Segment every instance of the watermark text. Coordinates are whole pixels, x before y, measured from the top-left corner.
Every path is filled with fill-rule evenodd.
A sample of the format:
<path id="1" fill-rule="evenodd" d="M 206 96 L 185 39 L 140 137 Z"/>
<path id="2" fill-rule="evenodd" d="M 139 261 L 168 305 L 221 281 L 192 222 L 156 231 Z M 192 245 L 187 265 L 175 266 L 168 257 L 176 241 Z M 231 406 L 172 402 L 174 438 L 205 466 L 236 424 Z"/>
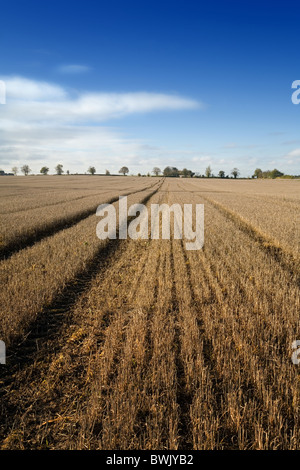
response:
<path id="1" fill-rule="evenodd" d="M 5 341 L 0 340 L 0 364 L 6 364 L 6 346 L 4 342 Z"/>
<path id="2" fill-rule="evenodd" d="M 203 248 L 204 242 L 204 204 L 195 204 L 195 210 L 193 214 L 193 204 L 183 204 L 183 210 L 180 204 L 174 204 L 170 206 L 167 204 L 151 204 L 150 211 L 150 215 L 147 207 L 143 204 L 133 204 L 128 209 L 127 196 L 119 196 L 119 209 L 118 214 L 119 224 L 118 239 L 125 239 L 130 238 L 134 240 L 141 239 L 158 239 L 160 238 L 168 240 L 171 238 L 171 215 L 173 215 L 173 227 L 174 239 L 186 239 L 186 250 L 199 250 Z M 97 225 L 96 232 L 98 238 L 102 240 L 107 239 L 117 239 L 117 211 L 113 204 L 103 204 L 97 207 L 96 215 L 102 218 Z M 135 217 L 128 225 L 128 218 Z"/>
<path id="3" fill-rule="evenodd" d="M 300 80 L 294 80 L 292 84 L 292 89 L 296 89 L 292 94 L 291 101 L 292 99 L 292 103 L 296 105 L 300 103 Z"/>
<path id="4" fill-rule="evenodd" d="M 294 340 L 292 344 L 292 349 L 294 350 L 292 354 L 292 360 L 293 364 L 298 365 L 299 365 L 300 361 L 300 340 Z"/>

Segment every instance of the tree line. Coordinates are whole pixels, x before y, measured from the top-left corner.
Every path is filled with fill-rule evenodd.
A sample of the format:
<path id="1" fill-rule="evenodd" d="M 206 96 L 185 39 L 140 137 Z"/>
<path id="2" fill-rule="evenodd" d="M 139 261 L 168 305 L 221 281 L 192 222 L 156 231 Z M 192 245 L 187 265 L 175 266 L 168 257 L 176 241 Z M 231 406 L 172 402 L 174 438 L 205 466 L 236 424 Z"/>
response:
<path id="1" fill-rule="evenodd" d="M 271 170 L 263 171 L 259 168 L 257 168 L 254 172 L 254 173 L 252 177 L 255 178 L 271 178 L 273 179 L 279 177 L 283 177 L 284 175 L 285 174 L 276 169 Z"/>
<path id="2" fill-rule="evenodd" d="M 26 176 L 33 172 L 27 163 L 20 168 L 21 173 L 22 173 Z M 63 166 L 62 164 L 58 164 L 55 168 L 56 174 L 60 175 L 64 174 Z M 44 166 L 40 169 L 40 173 L 47 176 L 50 170 L 49 167 L 45 166 Z M 128 167 L 124 166 L 119 170 L 119 173 L 125 175 L 129 173 L 129 171 Z M 94 166 L 90 166 L 86 172 L 92 175 L 96 174 L 96 169 Z M 19 168 L 15 166 L 12 169 L 12 173 L 16 176 L 19 172 Z M 106 169 L 105 173 L 106 175 L 110 175 L 110 171 Z M 66 174 L 68 175 L 71 173 L 67 169 Z"/>
<path id="3" fill-rule="evenodd" d="M 194 172 L 185 168 L 183 170 L 179 170 L 175 167 L 168 166 L 162 171 L 157 167 L 153 168 L 153 173 L 157 176 L 162 175 L 166 177 L 207 177 L 207 178 L 211 177 L 215 177 L 210 166 L 207 167 L 204 174 L 201 175 L 199 172 Z M 236 179 L 240 174 L 239 168 L 234 168 L 230 174 Z M 221 178 L 230 177 L 225 175 L 225 171 L 220 170 L 217 176 Z"/>
<path id="4" fill-rule="evenodd" d="M 181 176 L 186 177 L 214 177 L 210 166 L 207 167 L 205 171 L 205 175 L 201 175 L 186 168 L 179 170 L 176 167 L 166 166 L 163 171 L 158 167 L 153 167 L 152 173 L 156 176 L 162 175 L 166 177 L 177 177 Z M 33 172 L 27 163 L 20 168 L 20 170 L 25 176 L 26 176 Z M 65 173 L 64 169 L 62 164 L 58 164 L 55 168 L 56 175 L 61 175 Z M 127 175 L 129 172 L 129 168 L 126 166 L 122 166 L 119 171 L 119 174 Z M 47 176 L 50 170 L 48 166 L 44 166 L 40 169 L 40 173 Z M 90 166 L 86 172 L 94 176 L 96 173 L 96 169 L 94 166 Z M 240 174 L 239 170 L 236 168 L 230 173 L 236 178 Z M 16 175 L 18 174 L 19 168 L 15 166 L 12 169 L 13 174 Z M 218 176 L 225 179 L 225 172 L 220 170 Z M 110 171 L 105 169 L 105 175 L 110 175 Z M 70 174 L 68 169 L 65 174 Z M 139 172 L 137 176 L 142 176 Z M 146 176 L 150 176 L 149 172 Z"/>
<path id="5" fill-rule="evenodd" d="M 230 177 L 235 179 L 240 176 L 240 172 L 238 168 L 234 168 L 230 173 L 226 175 L 224 170 L 220 170 L 217 175 L 214 174 L 210 165 L 205 170 L 204 174 L 200 174 L 199 172 L 194 172 L 186 168 L 179 170 L 178 168 L 170 166 L 165 167 L 163 171 L 158 167 L 153 167 L 152 173 L 154 176 L 177 177 L 214 178 L 216 177 L 221 178 L 228 178 Z M 284 178 L 297 178 L 297 176 L 287 175 L 276 169 L 263 171 L 259 168 L 256 168 L 251 178 L 270 178 L 272 179 L 281 177 Z M 26 176 L 32 172 L 28 164 L 24 164 L 19 170 Z M 61 175 L 65 173 L 62 164 L 57 164 L 55 168 L 56 174 Z M 119 171 L 119 174 L 126 175 L 130 172 L 128 166 L 122 166 Z M 48 166 L 44 166 L 40 169 L 40 173 L 47 176 L 50 170 Z M 97 170 L 94 166 L 90 166 L 87 171 L 88 174 L 95 175 Z M 18 167 L 14 166 L 12 169 L 12 174 L 17 175 L 19 171 Z M 111 174 L 109 170 L 105 170 L 105 175 L 109 176 Z M 71 173 L 67 169 L 66 174 L 68 175 Z M 145 176 L 151 176 L 149 172 Z M 139 172 L 137 176 L 142 176 Z"/>

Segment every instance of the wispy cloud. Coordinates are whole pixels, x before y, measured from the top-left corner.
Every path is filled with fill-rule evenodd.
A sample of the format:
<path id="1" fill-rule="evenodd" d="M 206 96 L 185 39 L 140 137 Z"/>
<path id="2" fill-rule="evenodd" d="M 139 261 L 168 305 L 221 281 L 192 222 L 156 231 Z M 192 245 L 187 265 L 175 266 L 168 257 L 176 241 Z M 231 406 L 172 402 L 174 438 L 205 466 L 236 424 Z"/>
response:
<path id="1" fill-rule="evenodd" d="M 288 153 L 284 158 L 285 158 L 288 164 L 299 164 L 300 162 L 300 148 L 296 148 Z"/>
<path id="2" fill-rule="evenodd" d="M 291 145 L 300 144 L 300 140 L 298 139 L 294 140 L 293 140 L 281 142 L 281 145 Z"/>
<path id="3" fill-rule="evenodd" d="M 238 147 L 238 144 L 234 142 L 230 142 L 228 143 L 223 145 L 221 148 L 226 149 L 233 149 Z"/>
<path id="4" fill-rule="evenodd" d="M 260 145 L 254 144 L 239 144 L 235 142 L 230 142 L 220 147 L 223 149 L 251 149 L 255 148 L 260 147 Z"/>
<path id="5" fill-rule="evenodd" d="M 273 131 L 275 132 L 270 132 L 266 135 L 273 136 L 280 136 L 286 134 L 286 132 L 278 131 Z"/>
<path id="6" fill-rule="evenodd" d="M 121 131 L 103 124 L 107 121 L 124 117 L 136 113 L 148 113 L 155 112 L 189 110 L 201 108 L 201 103 L 189 98 L 171 94 L 144 92 L 118 93 L 110 93 L 98 92 L 90 93 L 84 92 L 75 94 L 57 84 L 32 80 L 22 77 L 2 77 L 5 81 L 7 90 L 6 105 L 1 108 L 0 135 L 0 153 L 4 162 L 9 161 L 13 164 L 26 161 L 31 161 L 38 165 L 42 163 L 53 164 L 57 161 L 72 162 L 78 161 L 76 171 L 81 170 L 94 161 L 101 161 L 101 166 L 116 165 L 125 161 L 129 163 L 144 158 L 147 153 L 143 147 L 146 143 L 138 139 L 130 139 L 123 135 Z"/>
<path id="7" fill-rule="evenodd" d="M 64 89 L 58 85 L 46 82 L 40 81 L 36 81 L 32 80 L 22 77 L 14 76 L 16 77 L 3 77 L 6 87 L 7 98 L 14 102 L 15 100 L 20 101 L 37 102 L 35 101 L 61 100 L 66 98 L 66 93 Z"/>
<path id="8" fill-rule="evenodd" d="M 147 113 L 155 111 L 171 111 L 195 109 L 201 107 L 201 103 L 194 100 L 176 95 L 146 92 L 116 93 L 80 93 L 74 97 L 66 90 L 58 85 L 30 80 L 20 77 L 5 78 L 7 97 L 4 118 L 11 118 L 17 121 L 20 117 L 23 122 L 58 122 L 63 123 L 91 121 L 95 122 L 104 121 L 114 118 L 119 118 L 134 113 Z"/>
<path id="9" fill-rule="evenodd" d="M 196 156 L 192 157 L 192 161 L 195 162 L 210 162 L 212 161 L 212 157 L 210 155 L 206 155 L 204 156 Z"/>
<path id="10" fill-rule="evenodd" d="M 78 64 L 64 64 L 66 65 L 61 65 L 57 67 L 57 71 L 60 73 L 65 74 L 80 74 L 89 72 L 91 69 L 91 67 L 86 65 Z"/>

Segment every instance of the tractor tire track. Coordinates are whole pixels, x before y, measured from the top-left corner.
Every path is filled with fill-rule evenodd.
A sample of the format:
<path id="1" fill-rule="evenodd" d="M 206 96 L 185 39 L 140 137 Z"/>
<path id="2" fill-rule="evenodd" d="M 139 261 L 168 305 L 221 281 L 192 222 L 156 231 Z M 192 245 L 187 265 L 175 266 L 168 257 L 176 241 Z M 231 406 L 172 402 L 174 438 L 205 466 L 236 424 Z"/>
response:
<path id="1" fill-rule="evenodd" d="M 108 240 L 104 247 L 100 247 L 93 257 L 87 264 L 84 269 L 77 274 L 53 300 L 50 305 L 44 307 L 35 320 L 29 327 L 25 338 L 21 339 L 16 338 L 7 351 L 7 366 L 1 370 L 0 378 L 3 379 L 7 373 L 8 379 L 16 368 L 19 370 L 28 363 L 32 362 L 39 345 L 43 342 L 45 338 L 49 339 L 56 336 L 65 320 L 68 312 L 76 302 L 83 292 L 88 289 L 93 278 L 106 267 L 109 259 L 114 256 L 124 242 L 118 238 L 115 240 Z M 158 191 L 156 189 L 145 197 L 141 202 L 144 204 Z M 9 366 L 9 371 L 6 370 Z"/>
<path id="2" fill-rule="evenodd" d="M 240 230 L 244 233 L 258 245 L 262 251 L 266 253 L 274 259 L 290 276 L 292 281 L 300 288 L 300 278 L 299 274 L 300 270 L 300 264 L 299 257 L 295 257 L 293 254 L 288 252 L 265 234 L 260 231 L 248 221 L 240 216 L 238 214 L 219 203 L 208 197 L 201 194 L 201 197 L 215 208 L 228 219 Z"/>
<path id="3" fill-rule="evenodd" d="M 123 256 L 126 261 L 127 242 L 118 239 L 108 241 L 95 255 L 82 272 L 78 273 L 75 279 L 66 285 L 64 289 L 53 301 L 49 306 L 43 309 L 31 326 L 26 336 L 22 341 L 14 342 L 7 352 L 8 366 L 2 369 L 1 380 L 1 389 L 0 393 L 1 399 L 2 429 L 1 434 L 4 440 L 10 434 L 8 430 L 14 428 L 13 424 L 19 413 L 17 403 L 10 404 L 10 392 L 14 387 L 19 375 L 22 382 L 22 375 L 28 371 L 32 380 L 36 380 L 40 373 L 36 365 L 43 362 L 49 356 L 54 357 L 58 356 L 63 344 L 58 339 L 72 323 L 73 312 L 72 310 L 80 298 L 88 292 L 95 278 L 103 277 L 110 266 Z M 111 318 L 112 312 L 106 311 L 102 318 L 104 329 L 98 342 L 98 349 L 107 335 L 107 330 L 112 327 Z M 147 261 L 146 259 L 141 266 L 141 271 L 137 278 L 130 295 L 135 297 Z M 120 352 L 117 348 L 111 362 L 112 366 L 116 371 L 119 361 L 117 357 Z M 146 204 L 157 191 L 156 188 L 140 202 Z M 108 375 L 110 381 L 114 378 L 115 371 L 111 370 Z M 131 319 L 124 317 L 125 322 L 122 329 Z M 146 255 L 150 257 L 150 250 Z M 124 338 L 120 342 L 121 346 Z"/>
<path id="4" fill-rule="evenodd" d="M 59 219 L 53 223 L 46 224 L 44 227 L 40 227 L 34 230 L 34 233 L 26 233 L 18 235 L 18 237 L 13 239 L 4 246 L 0 247 L 0 261 L 9 259 L 14 254 L 24 249 L 32 246 L 40 241 L 52 236 L 61 231 L 70 228 L 78 223 L 94 214 L 99 204 L 92 207 L 84 209 L 77 213 Z M 134 195 L 157 186 L 156 191 L 161 186 L 162 182 L 159 181 L 147 187 L 124 194 L 126 196 Z M 111 204 L 119 200 L 119 196 L 99 202 L 102 204 L 104 203 Z"/>

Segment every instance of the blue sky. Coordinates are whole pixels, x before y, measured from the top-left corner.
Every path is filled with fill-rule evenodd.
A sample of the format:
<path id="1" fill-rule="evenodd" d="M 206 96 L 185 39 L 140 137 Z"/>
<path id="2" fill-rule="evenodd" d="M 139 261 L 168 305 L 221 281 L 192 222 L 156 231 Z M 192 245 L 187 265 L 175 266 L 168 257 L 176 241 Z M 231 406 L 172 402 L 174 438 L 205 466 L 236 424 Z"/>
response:
<path id="1" fill-rule="evenodd" d="M 277 168 L 286 173 L 300 174 L 300 107 L 291 103 L 292 81 L 300 79 L 299 60 L 299 2 L 241 1 L 132 1 L 100 0 L 56 1 L 11 0 L 1 4 L 0 57 L 0 79 L 6 84 L 6 105 L 0 105 L 0 167 L 8 171 L 27 162 L 36 174 L 44 164 L 53 172 L 57 162 L 72 172 L 84 172 L 93 164 L 99 172 L 117 172 L 122 165 L 127 165 L 132 173 L 147 173 L 156 165 L 162 169 L 168 165 L 187 168 L 202 173 L 209 164 L 216 175 L 220 169 L 228 173 L 237 166 L 243 176 L 251 175 L 256 167 L 267 169 Z"/>

